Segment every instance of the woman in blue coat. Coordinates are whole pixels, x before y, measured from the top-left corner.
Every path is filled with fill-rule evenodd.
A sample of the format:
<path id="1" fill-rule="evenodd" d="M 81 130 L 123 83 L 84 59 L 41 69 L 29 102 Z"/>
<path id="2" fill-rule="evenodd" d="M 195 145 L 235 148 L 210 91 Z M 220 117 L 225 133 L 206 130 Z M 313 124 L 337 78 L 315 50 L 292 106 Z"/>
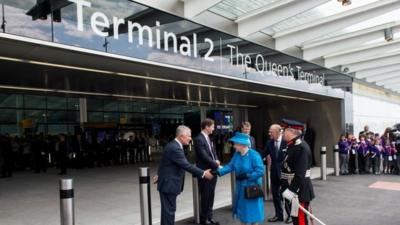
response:
<path id="1" fill-rule="evenodd" d="M 236 151 L 233 157 L 229 163 L 217 171 L 218 175 L 222 176 L 231 172 L 235 172 L 236 176 L 236 189 L 233 207 L 233 217 L 239 219 L 242 225 L 247 224 L 251 224 L 256 225 L 264 221 L 264 201 L 262 197 L 254 199 L 245 199 L 245 187 L 257 184 L 261 187 L 262 181 L 262 177 L 264 173 L 264 168 L 262 160 L 258 152 L 248 147 L 251 145 L 249 135 L 237 132 L 230 140 L 234 143 L 234 147 Z"/>

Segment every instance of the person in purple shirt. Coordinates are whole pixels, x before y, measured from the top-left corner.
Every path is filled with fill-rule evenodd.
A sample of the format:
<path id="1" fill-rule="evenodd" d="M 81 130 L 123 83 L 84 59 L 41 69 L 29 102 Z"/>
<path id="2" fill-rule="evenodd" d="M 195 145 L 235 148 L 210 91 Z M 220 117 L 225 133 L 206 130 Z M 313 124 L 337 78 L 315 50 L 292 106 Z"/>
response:
<path id="1" fill-rule="evenodd" d="M 340 139 L 338 143 L 339 147 L 340 168 L 340 174 L 342 175 L 346 175 L 350 172 L 348 170 L 349 156 L 349 152 L 350 146 L 345 136 L 346 135 L 341 135 Z"/>
<path id="2" fill-rule="evenodd" d="M 380 139 L 381 146 L 383 147 L 382 151 L 383 165 L 383 173 L 386 174 L 390 173 L 390 171 L 391 165 L 393 160 L 391 143 L 391 139 L 390 135 L 391 129 L 389 126 L 388 128 L 386 128 L 384 133 Z"/>
<path id="3" fill-rule="evenodd" d="M 357 139 L 355 138 L 353 134 L 349 133 L 347 136 L 347 141 L 349 145 L 349 166 L 348 164 L 349 169 L 349 173 L 351 174 L 355 174 L 357 173 L 356 166 L 356 159 L 357 161 L 356 155 L 358 147 Z"/>
<path id="4" fill-rule="evenodd" d="M 380 174 L 380 165 L 382 152 L 383 148 L 380 142 L 380 138 L 377 138 L 373 140 L 372 145 L 369 146 L 369 153 L 371 165 L 373 173 L 377 175 Z"/>
<path id="5" fill-rule="evenodd" d="M 366 138 L 364 135 L 360 135 L 360 141 L 358 145 L 357 151 L 358 159 L 358 169 L 360 174 L 368 173 L 367 172 L 366 163 L 367 157 L 366 157 L 368 150 L 368 143 L 366 142 Z"/>

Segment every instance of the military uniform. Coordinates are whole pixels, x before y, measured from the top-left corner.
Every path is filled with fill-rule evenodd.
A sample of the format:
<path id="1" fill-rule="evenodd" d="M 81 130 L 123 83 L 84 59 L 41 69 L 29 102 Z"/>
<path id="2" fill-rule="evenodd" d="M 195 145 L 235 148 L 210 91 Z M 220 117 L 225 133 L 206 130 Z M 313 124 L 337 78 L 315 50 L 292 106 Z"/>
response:
<path id="1" fill-rule="evenodd" d="M 286 155 L 282 164 L 282 173 L 281 180 L 282 184 L 281 186 L 283 191 L 287 189 L 296 194 L 297 194 L 300 205 L 307 209 L 308 209 L 310 201 L 315 197 L 311 181 L 310 174 L 310 170 L 312 162 L 311 153 L 310 149 L 307 143 L 300 138 L 296 138 L 288 143 L 286 153 Z M 294 225 L 307 225 L 308 223 L 306 215 L 299 209 L 297 216 L 294 216 L 292 211 L 292 217 Z"/>

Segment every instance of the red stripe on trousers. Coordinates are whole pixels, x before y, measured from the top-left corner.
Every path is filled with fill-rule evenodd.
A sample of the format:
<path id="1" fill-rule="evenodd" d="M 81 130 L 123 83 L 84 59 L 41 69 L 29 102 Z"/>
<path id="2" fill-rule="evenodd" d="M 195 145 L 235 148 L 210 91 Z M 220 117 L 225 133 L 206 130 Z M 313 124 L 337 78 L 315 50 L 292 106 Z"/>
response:
<path id="1" fill-rule="evenodd" d="M 298 225 L 307 225 L 307 219 L 305 213 L 301 210 L 299 208 L 298 217 Z M 305 206 L 305 203 L 300 203 L 300 204 L 303 208 L 307 208 Z"/>

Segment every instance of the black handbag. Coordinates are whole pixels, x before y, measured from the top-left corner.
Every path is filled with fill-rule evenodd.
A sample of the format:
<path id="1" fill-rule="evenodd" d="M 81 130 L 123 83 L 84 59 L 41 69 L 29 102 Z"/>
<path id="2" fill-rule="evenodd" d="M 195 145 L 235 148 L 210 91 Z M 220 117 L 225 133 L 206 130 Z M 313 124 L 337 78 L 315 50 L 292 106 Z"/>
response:
<path id="1" fill-rule="evenodd" d="M 260 185 L 251 185 L 246 187 L 245 188 L 245 198 L 248 199 L 254 199 L 262 197 L 264 197 L 264 194 L 262 188 L 261 189 Z"/>

